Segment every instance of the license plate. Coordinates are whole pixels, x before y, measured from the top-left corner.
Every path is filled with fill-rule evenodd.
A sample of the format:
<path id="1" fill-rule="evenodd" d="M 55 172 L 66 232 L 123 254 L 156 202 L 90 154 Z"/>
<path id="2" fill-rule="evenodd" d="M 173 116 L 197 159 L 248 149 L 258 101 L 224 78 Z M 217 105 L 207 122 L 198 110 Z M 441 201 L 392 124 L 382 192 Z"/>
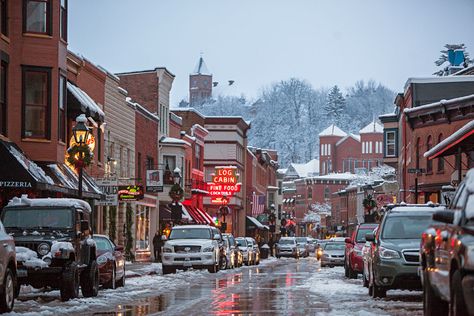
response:
<path id="1" fill-rule="evenodd" d="M 188 261 L 184 261 L 184 264 L 182 264 L 186 267 L 191 267 L 192 265 L 192 263 Z"/>
<path id="2" fill-rule="evenodd" d="M 27 277 L 27 270 L 25 269 L 18 269 L 17 271 L 17 275 L 19 278 L 26 277 Z"/>

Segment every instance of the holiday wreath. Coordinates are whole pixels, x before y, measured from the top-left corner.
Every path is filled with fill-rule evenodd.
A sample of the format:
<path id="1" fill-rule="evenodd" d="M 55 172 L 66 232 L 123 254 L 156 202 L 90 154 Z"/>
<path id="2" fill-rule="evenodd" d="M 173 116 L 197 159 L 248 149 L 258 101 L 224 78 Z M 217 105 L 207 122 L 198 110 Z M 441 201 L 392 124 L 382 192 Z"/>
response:
<path id="1" fill-rule="evenodd" d="M 370 210 L 376 207 L 376 203 L 374 199 L 373 200 L 372 195 L 369 194 L 368 196 L 364 198 L 363 203 L 363 205 L 366 210 Z"/>
<path id="2" fill-rule="evenodd" d="M 170 190 L 169 193 L 170 198 L 174 201 L 178 201 L 182 199 L 184 195 L 184 191 L 183 190 L 179 184 L 175 183 Z"/>
<path id="3" fill-rule="evenodd" d="M 68 163 L 75 167 L 77 169 L 89 166 L 92 162 L 92 158 L 93 156 L 88 146 L 86 145 L 74 145 L 67 150 L 68 155 L 67 158 Z"/>

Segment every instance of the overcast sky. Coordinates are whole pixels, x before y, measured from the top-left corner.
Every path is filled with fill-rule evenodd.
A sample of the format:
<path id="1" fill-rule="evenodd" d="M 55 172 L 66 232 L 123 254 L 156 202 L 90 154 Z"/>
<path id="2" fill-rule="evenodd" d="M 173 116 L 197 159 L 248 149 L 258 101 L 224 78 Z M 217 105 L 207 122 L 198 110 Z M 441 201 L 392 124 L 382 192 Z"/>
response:
<path id="1" fill-rule="evenodd" d="M 397 92 L 401 92 L 408 77 L 430 75 L 437 69 L 434 63 L 445 43 L 465 43 L 474 58 L 474 0 L 232 0 L 69 0 L 69 48 L 112 72 L 121 72 L 166 67 L 176 75 L 171 95 L 172 107 L 188 95 L 188 77 L 195 67 L 201 52 L 214 80 L 219 82 L 217 92 L 233 95 L 243 94 L 254 99 L 261 89 L 275 82 L 293 77 L 305 79 L 315 87 L 329 87 L 336 84 L 345 89 L 360 79 L 375 79 Z M 236 80 L 233 86 L 225 87 L 226 80 Z"/>

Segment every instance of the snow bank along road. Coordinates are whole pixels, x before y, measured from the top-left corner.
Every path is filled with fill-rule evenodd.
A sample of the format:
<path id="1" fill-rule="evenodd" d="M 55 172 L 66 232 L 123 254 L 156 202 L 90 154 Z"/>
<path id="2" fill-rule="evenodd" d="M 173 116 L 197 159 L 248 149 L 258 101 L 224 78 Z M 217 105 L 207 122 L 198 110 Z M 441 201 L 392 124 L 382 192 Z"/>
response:
<path id="1" fill-rule="evenodd" d="M 111 315 L 116 314 L 139 315 L 155 314 L 174 315 L 222 315 L 229 314 L 330 315 L 422 315 L 421 292 L 389 291 L 386 299 L 372 299 L 367 294 L 367 289 L 361 286 L 361 280 L 345 280 L 343 268 L 322 268 L 314 258 L 296 260 L 292 259 L 271 259 L 262 261 L 259 266 L 243 267 L 238 269 L 222 271 L 216 274 L 211 274 L 206 271 L 188 271 L 164 276 L 160 275 L 160 265 L 154 264 L 143 267 L 143 272 L 159 272 L 155 275 L 146 275 L 127 279 L 126 287 L 115 290 L 101 290 L 97 298 L 80 298 L 65 302 L 60 301 L 58 291 L 40 292 L 24 287 L 12 315 Z"/>

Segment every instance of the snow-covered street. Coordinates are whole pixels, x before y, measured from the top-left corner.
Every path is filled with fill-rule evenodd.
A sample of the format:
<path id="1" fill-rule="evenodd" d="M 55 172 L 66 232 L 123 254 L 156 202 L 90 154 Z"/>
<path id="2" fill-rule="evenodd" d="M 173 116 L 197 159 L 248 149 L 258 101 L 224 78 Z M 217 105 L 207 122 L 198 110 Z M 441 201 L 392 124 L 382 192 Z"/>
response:
<path id="1" fill-rule="evenodd" d="M 113 290 L 102 290 L 96 298 L 81 298 L 65 302 L 60 301 L 58 291 L 42 292 L 23 287 L 13 313 L 6 315 L 98 315 L 109 314 L 145 315 L 150 314 L 185 315 L 266 314 L 303 315 L 307 314 L 330 315 L 422 315 L 421 292 L 389 291 L 386 299 L 372 299 L 367 294 L 367 289 L 362 287 L 360 278 L 356 280 L 345 279 L 343 268 L 322 268 L 314 258 L 308 258 L 297 260 L 272 258 L 264 261 L 258 266 L 244 267 L 236 269 L 221 271 L 214 275 L 207 272 L 194 270 L 161 276 L 161 264 L 148 264 L 128 272 L 126 287 Z"/>

